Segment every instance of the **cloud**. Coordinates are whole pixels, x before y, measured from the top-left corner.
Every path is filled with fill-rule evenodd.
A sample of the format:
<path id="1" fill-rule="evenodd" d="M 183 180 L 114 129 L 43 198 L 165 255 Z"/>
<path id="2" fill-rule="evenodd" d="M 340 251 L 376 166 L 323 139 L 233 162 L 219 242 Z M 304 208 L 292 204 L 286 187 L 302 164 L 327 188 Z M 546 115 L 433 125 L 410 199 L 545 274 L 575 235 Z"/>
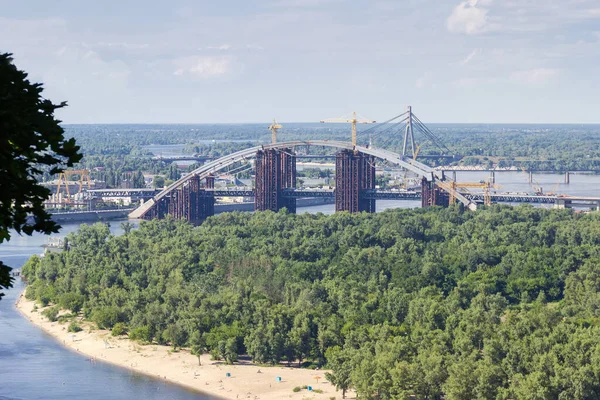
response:
<path id="1" fill-rule="evenodd" d="M 462 2 L 456 6 L 446 22 L 447 29 L 451 32 L 456 33 L 476 34 L 484 31 L 488 21 L 488 9 L 477 6 L 482 5 L 489 4 L 490 1 L 468 0 Z"/>
<path id="2" fill-rule="evenodd" d="M 415 87 L 419 89 L 420 89 L 431 86 L 433 81 L 433 75 L 428 71 L 427 71 L 420 77 L 415 81 Z"/>
<path id="3" fill-rule="evenodd" d="M 271 5 L 275 7 L 292 8 L 300 8 L 319 7 L 327 5 L 345 2 L 345 0 L 280 0 L 272 3 Z"/>
<path id="4" fill-rule="evenodd" d="M 466 65 L 477 55 L 481 52 L 481 49 L 474 49 L 467 57 L 460 62 L 461 65 Z"/>
<path id="5" fill-rule="evenodd" d="M 227 75 L 232 69 L 231 64 L 232 58 L 228 56 L 219 57 L 215 56 L 193 56 L 189 57 L 184 57 L 174 60 L 174 63 L 177 69 L 172 73 L 176 76 L 187 76 L 204 79 Z"/>
<path id="6" fill-rule="evenodd" d="M 116 48 L 131 49 L 146 49 L 150 47 L 150 45 L 146 43 L 139 43 L 117 42 L 99 42 L 94 45 L 94 46 L 101 47 Z"/>
<path id="7" fill-rule="evenodd" d="M 600 8 L 596 8 L 594 9 L 590 9 L 588 10 L 588 14 L 593 17 L 600 17 Z"/>
<path id="8" fill-rule="evenodd" d="M 513 72 L 510 76 L 510 80 L 526 84 L 541 85 L 545 84 L 554 80 L 558 77 L 560 71 L 559 69 L 545 68 L 538 68 L 534 69 Z"/>
<path id="9" fill-rule="evenodd" d="M 221 44 L 223 45 L 213 46 L 209 46 L 205 48 L 208 50 L 213 50 L 226 51 L 232 49 L 232 46 L 229 44 Z"/>
<path id="10" fill-rule="evenodd" d="M 463 88 L 471 87 L 475 87 L 487 84 L 497 83 L 503 81 L 503 80 L 499 78 L 489 77 L 465 77 L 451 82 L 452 85 Z"/>
<path id="11" fill-rule="evenodd" d="M 264 50 L 264 47 L 260 45 L 254 44 L 248 44 L 244 47 L 247 49 L 252 50 Z"/>

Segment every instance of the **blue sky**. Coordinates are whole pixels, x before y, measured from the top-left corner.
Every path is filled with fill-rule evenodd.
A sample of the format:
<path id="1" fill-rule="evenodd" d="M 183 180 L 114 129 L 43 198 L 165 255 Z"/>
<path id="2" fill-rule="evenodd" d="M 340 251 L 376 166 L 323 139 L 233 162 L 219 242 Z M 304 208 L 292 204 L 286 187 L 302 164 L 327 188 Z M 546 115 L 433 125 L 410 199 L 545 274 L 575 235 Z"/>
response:
<path id="1" fill-rule="evenodd" d="M 350 114 L 354 109 L 365 117 L 382 120 L 403 112 L 409 103 L 422 120 L 429 122 L 461 122 L 600 123 L 600 0 L 270 0 L 172 1 L 0 0 L 0 51 L 13 52 L 16 65 L 29 72 L 32 80 L 44 82 L 46 96 L 56 102 L 67 100 L 70 106 L 58 115 L 66 123 L 170 123 L 261 122 L 270 120 L 306 122 Z"/>

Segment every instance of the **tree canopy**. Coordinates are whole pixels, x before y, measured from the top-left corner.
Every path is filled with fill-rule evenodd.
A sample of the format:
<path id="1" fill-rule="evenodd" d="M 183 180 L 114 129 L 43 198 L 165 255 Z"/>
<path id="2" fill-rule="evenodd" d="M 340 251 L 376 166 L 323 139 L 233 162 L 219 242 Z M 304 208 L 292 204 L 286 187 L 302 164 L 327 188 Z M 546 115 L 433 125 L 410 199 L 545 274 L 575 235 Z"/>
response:
<path id="1" fill-rule="evenodd" d="M 283 212 L 229 213 L 211 217 L 198 228 L 174 219 L 142 222 L 139 228 L 115 238 L 104 224 L 83 227 L 69 238 L 68 250 L 30 259 L 22 271 L 30 284 L 25 295 L 44 304 L 54 303 L 83 310 L 84 315 L 106 329 L 124 323 L 131 338 L 189 348 L 197 355 L 207 351 L 231 364 L 243 353 L 260 363 L 295 363 L 325 366 L 333 371 L 326 377 L 342 391 L 354 389 L 361 399 L 581 399 L 600 398 L 600 213 L 579 214 L 566 210 L 547 210 L 530 207 L 495 206 L 475 212 L 461 212 L 460 207 L 388 211 L 375 214 L 296 215 Z"/>
<path id="2" fill-rule="evenodd" d="M 27 73 L 16 68 L 10 53 L 2 53 L 0 57 L 0 235 L 0 243 L 10 239 L 10 230 L 30 235 L 35 231 L 46 233 L 57 232 L 59 227 L 45 210 L 43 204 L 50 194 L 49 190 L 39 185 L 38 179 L 45 172 L 55 174 L 79 161 L 81 157 L 74 139 L 66 139 L 59 120 L 53 115 L 56 110 L 66 106 L 65 102 L 54 104 L 49 100 L 42 97 L 43 87 L 38 83 L 31 83 L 27 78 Z M 11 282 L 8 267 L 0 263 L 0 288 L 10 287 Z"/>

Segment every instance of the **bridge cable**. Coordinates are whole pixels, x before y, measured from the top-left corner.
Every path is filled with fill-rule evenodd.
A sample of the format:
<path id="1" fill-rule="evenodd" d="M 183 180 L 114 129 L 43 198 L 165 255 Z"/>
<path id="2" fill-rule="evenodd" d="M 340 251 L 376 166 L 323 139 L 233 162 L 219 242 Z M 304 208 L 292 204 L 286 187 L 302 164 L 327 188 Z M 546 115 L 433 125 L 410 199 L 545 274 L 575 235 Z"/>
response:
<path id="1" fill-rule="evenodd" d="M 407 114 L 409 112 L 407 111 L 403 113 L 392 118 L 388 120 L 373 126 L 371 128 L 365 129 L 367 130 L 357 132 L 358 135 L 361 135 L 366 134 L 375 130 Z"/>
<path id="2" fill-rule="evenodd" d="M 443 151 L 450 153 L 451 153 L 451 150 L 445 145 L 440 137 L 434 133 L 421 121 L 413 114 L 414 117 L 416 122 L 417 122 L 416 126 L 418 127 L 421 132 L 431 139 L 433 143 Z"/>
<path id="3" fill-rule="evenodd" d="M 379 135 L 385 134 L 404 124 L 406 121 L 407 120 L 403 120 L 396 123 L 385 129 L 375 133 L 371 135 L 371 137 L 375 137 Z"/>
<path id="4" fill-rule="evenodd" d="M 417 123 L 421 128 L 429 133 L 432 137 L 436 139 L 436 141 L 443 144 L 443 142 L 441 138 L 430 130 L 418 117 L 413 115 Z"/>

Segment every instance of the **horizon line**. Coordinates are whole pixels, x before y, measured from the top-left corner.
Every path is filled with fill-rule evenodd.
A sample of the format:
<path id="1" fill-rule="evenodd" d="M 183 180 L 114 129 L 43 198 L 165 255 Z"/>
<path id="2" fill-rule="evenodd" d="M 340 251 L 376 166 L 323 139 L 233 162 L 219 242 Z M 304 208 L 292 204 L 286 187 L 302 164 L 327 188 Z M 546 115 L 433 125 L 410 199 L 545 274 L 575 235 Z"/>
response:
<path id="1" fill-rule="evenodd" d="M 65 123 L 61 120 L 60 125 L 66 126 L 73 125 L 248 125 L 269 124 L 269 121 L 261 122 L 83 122 Z M 472 125 L 600 125 L 600 122 L 424 122 L 426 124 L 445 124 L 449 125 L 453 124 Z M 321 124 L 319 121 L 278 121 L 279 123 L 296 124 Z M 374 124 L 383 124 L 383 122 Z M 325 125 L 331 125 L 329 124 L 322 124 Z"/>

